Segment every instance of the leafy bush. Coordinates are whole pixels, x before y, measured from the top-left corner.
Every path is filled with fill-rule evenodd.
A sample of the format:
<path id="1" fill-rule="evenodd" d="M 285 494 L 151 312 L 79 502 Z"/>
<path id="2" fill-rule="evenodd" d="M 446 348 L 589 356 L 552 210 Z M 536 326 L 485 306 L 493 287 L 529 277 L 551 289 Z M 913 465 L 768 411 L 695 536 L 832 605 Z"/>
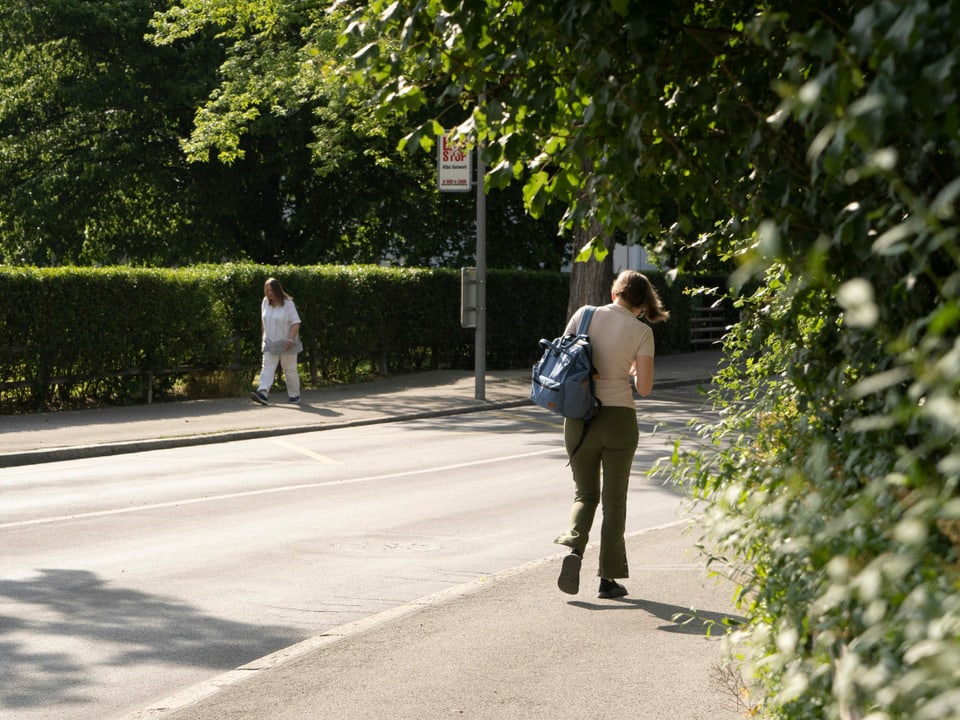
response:
<path id="1" fill-rule="evenodd" d="M 905 2 L 852 3 L 841 14 L 794 26 L 778 87 L 784 101 L 771 118 L 773 156 L 805 155 L 811 172 L 777 186 L 775 198 L 758 182 L 756 196 L 768 218 L 739 249 L 743 278 L 761 272 L 764 284 L 738 299 L 743 319 L 726 344 L 728 362 L 712 395 L 723 412 L 720 422 L 701 428 L 709 447 L 676 457 L 676 478 L 691 485 L 696 500 L 706 501 L 708 548 L 741 584 L 740 599 L 750 623 L 732 637 L 736 654 L 765 694 L 764 711 L 769 717 L 811 720 L 838 718 L 925 720 L 960 717 L 960 375 L 960 249 L 957 220 L 960 191 L 960 13 L 955 3 Z M 768 30 L 782 31 L 781 16 L 768 15 Z"/>
<path id="2" fill-rule="evenodd" d="M 0 377 L 5 407 L 137 402 L 149 396 L 166 397 L 184 378 L 194 378 L 195 389 L 209 385 L 196 380 L 198 371 L 220 376 L 224 370 L 252 376 L 259 367 L 260 347 L 259 309 L 265 278 L 275 275 L 294 298 L 303 321 L 302 334 L 305 349 L 301 358 L 313 383 L 350 381 L 361 372 L 393 373 L 445 367 L 472 368 L 476 332 L 460 327 L 460 277 L 455 270 L 391 268 L 372 266 L 260 266 L 249 264 L 222 264 L 171 270 L 124 268 L 0 268 L 0 288 L 4 297 L 23 299 L 8 303 L 0 319 Z M 486 356 L 488 369 L 531 366 L 539 354 L 538 338 L 557 334 L 565 323 L 568 277 L 560 273 L 489 270 Z M 658 352 L 689 349 L 689 337 L 679 328 L 659 329 Z M 664 287 L 675 307 L 691 301 L 678 289 Z M 232 386 L 221 376 L 210 387 Z"/>

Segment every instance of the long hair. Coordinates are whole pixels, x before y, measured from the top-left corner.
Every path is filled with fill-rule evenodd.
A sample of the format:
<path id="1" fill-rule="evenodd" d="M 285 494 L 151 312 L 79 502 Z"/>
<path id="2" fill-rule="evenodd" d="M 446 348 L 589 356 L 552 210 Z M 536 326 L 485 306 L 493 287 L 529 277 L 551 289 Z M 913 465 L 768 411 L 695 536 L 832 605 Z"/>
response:
<path id="1" fill-rule="evenodd" d="M 642 316 L 650 323 L 662 322 L 669 318 L 670 312 L 664 307 L 656 290 L 648 278 L 640 272 L 633 270 L 624 270 L 617 276 L 612 286 L 613 293 L 621 297 L 634 308 L 642 309 Z"/>
<path id="2" fill-rule="evenodd" d="M 280 283 L 276 278 L 270 277 L 265 281 L 264 288 L 264 294 L 266 298 L 266 290 L 268 286 L 273 292 L 274 296 L 277 300 L 279 306 L 282 306 L 287 299 L 292 299 L 292 297 L 284 291 Z"/>

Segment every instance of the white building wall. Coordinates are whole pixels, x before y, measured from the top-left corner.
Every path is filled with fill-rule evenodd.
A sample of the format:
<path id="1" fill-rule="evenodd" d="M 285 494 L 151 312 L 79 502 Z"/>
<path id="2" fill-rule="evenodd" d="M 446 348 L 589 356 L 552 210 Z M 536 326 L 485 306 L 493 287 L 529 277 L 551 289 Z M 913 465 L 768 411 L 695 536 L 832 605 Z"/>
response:
<path id="1" fill-rule="evenodd" d="M 644 272 L 657 270 L 656 266 L 650 261 L 646 249 L 638 245 L 631 245 L 629 246 L 618 244 L 614 247 L 613 256 L 613 268 L 615 274 L 623 270 L 638 270 Z"/>

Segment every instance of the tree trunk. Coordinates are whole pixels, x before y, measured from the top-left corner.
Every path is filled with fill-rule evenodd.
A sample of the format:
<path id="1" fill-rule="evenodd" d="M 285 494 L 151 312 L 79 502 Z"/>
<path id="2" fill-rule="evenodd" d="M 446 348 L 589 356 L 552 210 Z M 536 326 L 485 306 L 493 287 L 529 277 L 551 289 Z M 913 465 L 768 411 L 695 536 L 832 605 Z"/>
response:
<path id="1" fill-rule="evenodd" d="M 608 251 L 603 261 L 598 261 L 592 254 L 589 260 L 582 262 L 574 262 L 571 274 L 568 308 L 567 314 L 568 318 L 580 307 L 585 304 L 602 305 L 610 302 L 610 290 L 614 278 L 613 265 L 613 253 L 609 246 L 610 242 L 605 237 L 604 241 Z M 599 227 L 594 225 L 587 229 L 578 229 L 575 234 L 573 255 L 574 259 L 590 239 L 599 232 Z"/>

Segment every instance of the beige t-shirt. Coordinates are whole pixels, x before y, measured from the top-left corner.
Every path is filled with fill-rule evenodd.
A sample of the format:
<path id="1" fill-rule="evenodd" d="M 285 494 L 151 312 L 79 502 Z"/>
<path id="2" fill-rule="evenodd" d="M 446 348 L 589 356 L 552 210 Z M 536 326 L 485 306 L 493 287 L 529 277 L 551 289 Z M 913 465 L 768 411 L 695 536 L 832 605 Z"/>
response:
<path id="1" fill-rule="evenodd" d="M 653 357 L 655 352 L 653 331 L 651 327 L 638 319 L 627 309 L 615 303 L 596 308 L 587 332 L 593 349 L 593 362 L 598 372 L 595 385 L 596 395 L 604 406 L 635 407 L 631 375 L 635 373 L 634 365 L 636 357 L 647 356 Z M 565 334 L 576 334 L 584 308 L 580 307 L 572 316 L 565 330 Z"/>

